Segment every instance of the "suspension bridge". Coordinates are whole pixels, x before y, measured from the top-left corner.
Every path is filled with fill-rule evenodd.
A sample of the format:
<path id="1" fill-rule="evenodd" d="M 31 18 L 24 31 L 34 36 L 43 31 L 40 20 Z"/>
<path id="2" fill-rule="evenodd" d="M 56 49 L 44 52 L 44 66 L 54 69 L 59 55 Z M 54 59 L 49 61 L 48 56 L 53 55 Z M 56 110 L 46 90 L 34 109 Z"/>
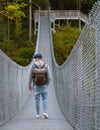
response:
<path id="1" fill-rule="evenodd" d="M 0 49 L 0 130 L 100 130 L 100 2 L 98 1 L 93 7 L 89 15 L 88 22 L 84 27 L 81 34 L 74 47 L 70 55 L 67 59 L 62 66 L 57 66 L 54 56 L 52 43 L 52 39 L 50 15 L 39 15 L 38 24 L 38 30 L 37 41 L 36 52 L 42 53 L 43 57 L 43 60 L 49 64 L 52 74 L 52 80 L 49 86 L 49 90 L 48 109 L 49 119 L 44 119 L 42 115 L 42 108 L 41 109 L 41 117 L 37 119 L 35 116 L 34 99 L 33 92 L 28 91 L 28 87 L 29 71 L 33 61 L 27 66 L 25 67 L 20 66 L 14 62 L 8 57 Z M 41 106 L 42 107 L 42 103 Z"/>

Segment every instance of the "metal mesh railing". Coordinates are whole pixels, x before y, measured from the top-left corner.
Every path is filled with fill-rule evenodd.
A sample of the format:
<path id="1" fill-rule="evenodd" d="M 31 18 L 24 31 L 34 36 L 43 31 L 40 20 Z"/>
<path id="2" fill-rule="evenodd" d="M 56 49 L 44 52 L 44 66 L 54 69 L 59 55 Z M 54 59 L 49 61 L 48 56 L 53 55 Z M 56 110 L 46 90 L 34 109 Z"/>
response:
<path id="1" fill-rule="evenodd" d="M 27 99 L 30 94 L 30 92 L 28 90 L 28 84 L 30 68 L 32 64 L 34 61 L 32 60 L 30 64 L 28 66 L 24 67 L 17 64 L 10 59 L 5 53 L 0 50 L 0 125 L 2 125 L 6 122 L 14 117 L 23 106 Z M 40 14 L 39 16 L 39 20 L 37 40 L 37 45 L 35 51 L 35 53 L 37 53 L 39 48 L 39 44 L 40 26 Z"/>
<path id="2" fill-rule="evenodd" d="M 54 81 L 57 98 L 61 109 L 64 114 L 66 118 L 75 129 L 80 130 L 100 130 L 100 79 L 100 2 L 97 2 L 90 13 L 89 18 L 89 23 L 85 25 L 85 26 L 80 36 L 69 57 L 61 67 L 58 67 L 56 63 L 55 64 L 54 55 L 53 58 L 53 67 Z"/>
<path id="3" fill-rule="evenodd" d="M 29 77 L 28 79 L 29 70 L 30 66 L 25 67 L 19 66 L 19 65 L 15 63 L 9 58 L 0 50 L 0 125 L 1 125 L 10 119 L 11 119 L 16 115 L 19 110 L 24 104 L 29 95 L 28 86 L 28 81 Z"/>

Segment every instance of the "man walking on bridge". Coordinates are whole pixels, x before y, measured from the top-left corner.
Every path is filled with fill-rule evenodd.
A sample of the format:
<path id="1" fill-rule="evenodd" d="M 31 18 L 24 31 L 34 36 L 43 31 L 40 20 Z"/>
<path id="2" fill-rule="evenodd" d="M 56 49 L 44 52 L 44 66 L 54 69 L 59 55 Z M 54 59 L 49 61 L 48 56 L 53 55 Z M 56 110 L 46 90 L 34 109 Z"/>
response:
<path id="1" fill-rule="evenodd" d="M 34 55 L 34 62 L 30 71 L 29 80 L 29 89 L 30 91 L 34 90 L 35 101 L 36 111 L 36 117 L 40 117 L 40 96 L 42 97 L 43 105 L 43 115 L 47 120 L 48 116 L 47 111 L 47 106 L 48 90 L 48 86 L 50 82 L 51 76 L 50 70 L 48 65 L 43 61 L 42 60 L 42 55 L 38 53 Z M 33 80 L 33 86 L 32 88 L 31 84 Z"/>

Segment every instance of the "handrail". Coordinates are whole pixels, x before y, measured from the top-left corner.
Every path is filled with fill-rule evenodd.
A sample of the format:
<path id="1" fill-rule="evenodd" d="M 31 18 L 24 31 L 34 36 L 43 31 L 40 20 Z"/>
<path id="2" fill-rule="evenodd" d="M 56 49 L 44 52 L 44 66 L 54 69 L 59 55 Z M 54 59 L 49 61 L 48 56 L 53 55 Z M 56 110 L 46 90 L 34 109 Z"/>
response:
<path id="1" fill-rule="evenodd" d="M 40 30 L 40 13 L 39 15 L 39 19 L 38 30 L 37 37 L 36 46 L 35 53 L 38 53 L 39 43 Z"/>
<path id="2" fill-rule="evenodd" d="M 67 60 L 65 61 L 63 65 L 59 66 L 57 64 L 54 57 L 53 48 L 52 51 L 52 60 L 54 84 L 58 102 L 62 111 L 66 118 L 73 127 L 74 129 L 79 130 L 97 130 L 100 128 L 99 123 L 100 125 L 100 85 L 99 87 L 100 81 L 100 71 L 99 73 L 100 67 L 100 48 L 100 1 L 98 4 L 98 2 L 94 4 L 93 10 L 89 16 L 89 20 L 88 24 L 85 25 L 82 32 L 73 49 Z M 51 39 L 51 44 L 52 42 L 52 37 Z"/>
<path id="3" fill-rule="evenodd" d="M 2 125 L 6 122 L 14 117 L 23 106 L 30 93 L 29 92 L 27 89 L 28 89 L 28 77 L 30 66 L 30 65 L 23 67 L 19 65 L 10 59 L 4 52 L 0 50 L 0 125 Z"/>
<path id="4" fill-rule="evenodd" d="M 87 20 L 87 16 L 78 10 L 50 10 L 50 17 L 51 21 L 54 21 L 58 19 L 80 19 L 84 22 L 87 22 L 88 18 Z M 37 9 L 34 14 L 34 21 L 37 22 L 38 20 L 39 13 L 41 14 L 39 15 L 44 15 L 44 16 L 48 15 L 48 10 L 41 10 L 40 13 Z"/>

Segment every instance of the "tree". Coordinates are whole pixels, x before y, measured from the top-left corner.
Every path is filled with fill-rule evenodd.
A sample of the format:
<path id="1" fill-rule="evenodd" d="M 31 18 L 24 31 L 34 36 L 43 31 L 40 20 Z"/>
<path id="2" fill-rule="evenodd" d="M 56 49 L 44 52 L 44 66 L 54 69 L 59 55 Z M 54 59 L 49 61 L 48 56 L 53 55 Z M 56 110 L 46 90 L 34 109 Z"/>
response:
<path id="1" fill-rule="evenodd" d="M 36 10 L 40 7 L 42 9 L 46 9 L 46 8 L 48 4 L 48 0 L 32 0 L 31 3 L 33 9 Z"/>
<path id="2" fill-rule="evenodd" d="M 88 14 L 91 9 L 93 5 L 97 0 L 81 0 L 81 8 L 82 12 L 83 12 L 87 14 Z"/>
<path id="3" fill-rule="evenodd" d="M 23 8 L 27 5 L 24 3 L 19 4 L 14 2 L 12 2 L 8 3 L 8 4 L 5 8 L 4 10 L 0 11 L 0 13 L 7 17 L 9 18 L 7 19 L 14 20 L 15 20 L 16 30 L 16 37 L 20 34 L 21 26 L 21 19 L 22 17 L 26 17 L 24 11 L 23 13 L 22 8 Z"/>
<path id="4" fill-rule="evenodd" d="M 56 10 L 61 9 L 75 9 L 79 8 L 79 3 L 81 6 L 82 11 L 86 13 L 89 12 L 92 7 L 94 3 L 95 2 L 98 0 L 49 0 L 50 4 L 53 8 L 54 9 L 58 9 Z"/>
<path id="5" fill-rule="evenodd" d="M 29 41 L 31 41 L 32 35 L 32 0 L 29 0 Z"/>

